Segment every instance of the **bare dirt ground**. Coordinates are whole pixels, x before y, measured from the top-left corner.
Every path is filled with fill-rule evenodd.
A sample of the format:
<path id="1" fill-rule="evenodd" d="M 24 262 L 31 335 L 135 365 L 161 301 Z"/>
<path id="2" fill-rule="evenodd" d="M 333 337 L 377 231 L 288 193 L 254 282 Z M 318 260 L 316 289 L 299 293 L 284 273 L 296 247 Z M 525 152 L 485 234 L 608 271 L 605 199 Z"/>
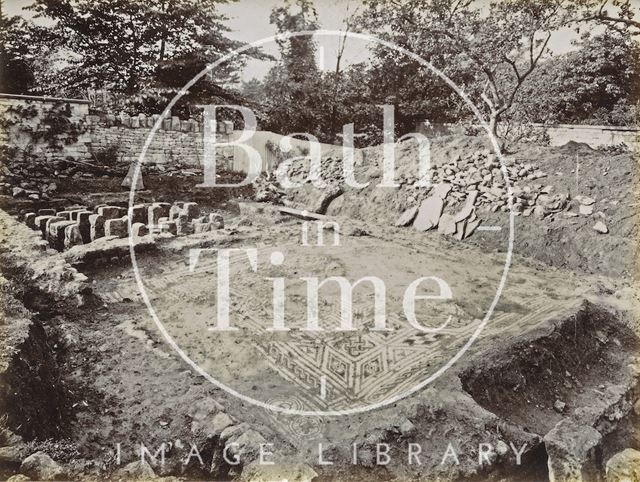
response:
<path id="1" fill-rule="evenodd" d="M 19 458 L 41 449 L 58 462 L 70 478 L 130 479 L 117 470 L 137 459 L 141 442 L 153 453 L 164 442 L 167 448 L 165 465 L 153 465 L 156 475 L 193 479 L 257 479 L 257 445 L 268 440 L 284 474 L 301 473 L 303 465 L 311 467 L 319 480 L 545 480 L 553 445 L 544 438 L 563 420 L 597 429 L 603 436 L 595 480 L 602 476 L 607 458 L 625 448 L 640 448 L 635 431 L 638 365 L 638 290 L 634 280 L 633 254 L 636 229 L 631 177 L 638 171 L 630 154 L 606 154 L 574 146 L 559 148 L 526 148 L 512 154 L 537 164 L 548 174 L 544 182 L 570 193 L 596 197 L 597 210 L 605 212 L 610 234 L 601 236 L 592 230 L 593 217 L 564 217 L 561 211 L 543 219 L 516 217 L 514 258 L 505 287 L 487 325 L 463 357 L 433 383 L 406 398 L 370 412 L 338 417 L 303 417 L 255 407 L 208 382 L 185 363 L 165 341 L 139 294 L 126 239 L 75 247 L 63 253 L 42 250 L 34 233 L 2 213 L 2 275 L 8 282 L 2 296 L 24 305 L 38 349 L 17 353 L 26 363 L 12 372 L 13 381 L 24 379 L 22 369 L 34 374 L 20 393 L 7 394 L 13 408 L 5 427 L 24 437 L 18 462 L 2 462 L 4 477 L 20 471 Z M 197 199 L 206 212 L 218 209 L 225 219 L 225 229 L 181 238 L 155 238 L 140 243 L 137 256 L 139 271 L 152 304 L 167 331 L 185 353 L 212 376 L 243 395 L 275 406 L 305 410 L 346 409 L 379 402 L 405 392 L 432 374 L 467 342 L 492 304 L 505 262 L 506 212 L 478 212 L 484 223 L 504 227 L 500 232 L 478 232 L 462 242 L 433 233 L 393 227 L 393 221 L 407 206 L 404 200 L 364 195 L 355 213 L 349 191 L 326 211 L 340 223 L 340 247 L 301 246 L 302 220 L 280 214 L 272 207 L 237 203 L 233 199 L 252 196 L 252 191 L 190 194 L 198 176 L 172 176 L 150 174 L 139 200 L 183 201 Z M 302 332 L 307 315 L 305 276 L 357 278 L 376 275 L 385 281 L 388 324 L 393 331 L 333 332 L 341 320 L 337 286 L 322 288 L 320 322 L 327 332 Z M 207 330 L 215 320 L 217 263 L 212 252 L 204 251 L 194 266 L 193 249 L 258 247 L 258 270 L 251 270 L 246 253 L 233 253 L 230 264 L 232 320 L 238 332 L 218 333 Z M 426 326 L 448 325 L 437 333 L 421 333 L 406 324 L 402 300 L 405 288 L 419 276 L 437 276 L 448 281 L 454 295 L 448 303 L 434 300 L 416 305 L 416 317 Z M 116 178 L 85 179 L 79 176 L 60 183 L 56 196 L 61 203 L 126 202 L 127 195 Z M 267 332 L 273 318 L 271 278 L 286 278 L 285 322 L 291 333 Z M 374 301 L 369 286 L 354 289 L 354 325 L 371 329 Z M 445 158 L 448 150 L 473 149 L 478 140 L 461 139 L 434 146 L 434 159 Z M 4 197 L 3 209 L 16 216 L 34 208 L 34 202 Z M 229 442 L 236 442 L 245 450 L 238 467 L 223 460 L 222 449 Z M 376 465 L 376 444 L 390 444 L 391 464 Z M 480 443 L 492 444 L 491 465 L 478 463 Z M 454 445 L 460 463 L 442 462 L 449 443 Z M 198 446 L 204 465 L 195 458 L 183 465 L 192 443 Z M 282 250 L 285 259 L 280 267 L 269 262 L 269 254 Z M 313 195 L 299 192 L 293 202 L 313 204 Z M 408 455 L 410 443 L 420 445 L 419 463 Z M 525 446 L 520 466 L 510 445 Z M 319 463 L 319 444 L 325 460 L 333 461 L 332 466 Z M 5 323 L 2 340 L 13 340 Z M 576 158 L 583 174 L 571 172 Z M 34 407 L 51 406 L 47 415 Z M 59 201 L 35 202 L 39 208 Z M 334 232 L 324 231 L 328 243 Z"/>

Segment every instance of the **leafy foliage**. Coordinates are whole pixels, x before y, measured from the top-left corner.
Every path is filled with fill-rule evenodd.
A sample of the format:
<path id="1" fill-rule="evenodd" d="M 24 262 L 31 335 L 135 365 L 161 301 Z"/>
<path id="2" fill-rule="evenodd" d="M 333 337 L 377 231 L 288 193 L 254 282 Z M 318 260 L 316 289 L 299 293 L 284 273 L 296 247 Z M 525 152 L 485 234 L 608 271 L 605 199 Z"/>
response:
<path id="1" fill-rule="evenodd" d="M 538 70 L 532 77 L 532 82 L 528 83 L 518 95 L 515 117 L 521 121 L 554 123 L 586 123 L 620 125 L 637 124 L 640 100 L 640 93 L 637 88 L 640 83 L 640 47 L 636 41 L 613 30 L 608 30 L 601 34 L 582 38 L 577 50 L 551 59 L 541 64 Z"/>
<path id="2" fill-rule="evenodd" d="M 144 91 L 148 95 L 145 101 L 150 106 L 156 103 L 166 103 L 166 99 L 173 97 L 186 82 L 212 62 L 242 45 L 224 36 L 228 30 L 224 24 L 225 17 L 218 13 L 217 6 L 225 0 L 148 0 L 140 3 L 127 0 L 36 0 L 30 8 L 39 16 L 52 20 L 55 24 L 46 32 L 51 42 L 67 54 L 67 61 L 61 66 L 56 85 L 51 86 L 58 92 L 78 95 L 88 88 L 105 88 L 111 91 L 134 95 Z M 237 79 L 238 71 L 245 60 L 238 56 L 198 82 L 183 99 L 183 103 L 195 104 L 216 98 L 224 100 L 231 95 L 224 85 Z"/>
<path id="3" fill-rule="evenodd" d="M 5 93 L 18 94 L 26 93 L 33 87 L 35 80 L 33 70 L 33 61 L 37 48 L 32 41 L 33 28 L 29 23 L 19 16 L 8 17 L 0 13 L 0 91 Z"/>

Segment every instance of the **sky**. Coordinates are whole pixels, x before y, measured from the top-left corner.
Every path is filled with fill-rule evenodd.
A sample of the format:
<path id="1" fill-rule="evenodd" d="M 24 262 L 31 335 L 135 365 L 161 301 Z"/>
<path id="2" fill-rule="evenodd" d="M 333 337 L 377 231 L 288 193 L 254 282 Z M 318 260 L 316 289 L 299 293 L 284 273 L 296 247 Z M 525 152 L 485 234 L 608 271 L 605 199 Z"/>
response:
<path id="1" fill-rule="evenodd" d="M 269 16 L 273 7 L 282 4 L 284 0 L 240 0 L 221 5 L 220 10 L 230 19 L 227 23 L 231 30 L 228 35 L 233 39 L 249 43 L 276 35 L 275 27 L 269 23 Z M 320 27 L 327 30 L 340 30 L 346 17 L 358 6 L 360 0 L 315 0 Z M 318 63 L 321 69 L 334 69 L 338 42 L 338 36 L 324 37 L 315 39 L 318 46 Z M 368 58 L 367 42 L 357 39 L 348 39 L 343 57 L 345 65 L 361 62 Z M 554 53 L 561 54 L 574 49 L 572 42 L 578 37 L 572 29 L 564 29 L 553 34 L 549 46 Z M 248 62 L 242 77 L 244 81 L 253 78 L 262 78 L 272 66 L 271 62 L 253 60 Z M 3 4 L 4 13 L 8 15 L 22 15 L 32 18 L 32 13 L 21 9 L 31 4 L 33 0 L 0 0 Z M 272 41 L 261 46 L 266 53 L 277 56 L 278 52 L 277 45 Z M 632 0 L 632 4 L 640 9 L 640 0 Z"/>

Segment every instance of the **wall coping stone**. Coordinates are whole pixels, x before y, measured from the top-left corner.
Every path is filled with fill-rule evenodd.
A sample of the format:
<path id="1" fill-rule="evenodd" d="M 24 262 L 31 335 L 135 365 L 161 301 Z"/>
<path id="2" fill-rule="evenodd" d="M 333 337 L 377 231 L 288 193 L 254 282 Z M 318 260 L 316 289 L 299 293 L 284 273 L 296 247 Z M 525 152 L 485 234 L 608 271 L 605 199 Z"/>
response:
<path id="1" fill-rule="evenodd" d="M 0 93 L 0 98 L 14 99 L 19 100 L 30 100 L 44 102 L 61 102 L 83 104 L 90 104 L 91 102 L 85 99 L 78 99 L 64 98 L 41 96 L 24 95 L 14 94 Z"/>

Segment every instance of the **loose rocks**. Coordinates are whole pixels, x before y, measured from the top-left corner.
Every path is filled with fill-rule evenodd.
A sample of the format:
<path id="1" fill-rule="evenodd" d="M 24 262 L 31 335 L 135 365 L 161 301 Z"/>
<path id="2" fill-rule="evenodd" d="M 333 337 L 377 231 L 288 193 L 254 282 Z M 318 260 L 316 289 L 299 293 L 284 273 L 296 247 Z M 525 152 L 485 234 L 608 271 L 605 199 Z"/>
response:
<path id="1" fill-rule="evenodd" d="M 606 466 L 606 482 L 640 482 L 640 452 L 634 449 L 628 448 L 616 454 L 607 461 Z"/>
<path id="2" fill-rule="evenodd" d="M 557 424 L 544 438 L 545 447 L 548 454 L 549 477 L 552 482 L 567 482 L 579 480 L 591 480 L 590 474 L 595 470 L 595 452 L 602 438 L 600 433 L 591 426 L 581 425 L 571 419 L 564 419 Z"/>
<path id="3" fill-rule="evenodd" d="M 54 480 L 64 478 L 64 471 L 60 465 L 58 464 L 46 454 L 42 452 L 37 452 L 23 460 L 20 469 L 21 473 L 35 480 Z"/>

